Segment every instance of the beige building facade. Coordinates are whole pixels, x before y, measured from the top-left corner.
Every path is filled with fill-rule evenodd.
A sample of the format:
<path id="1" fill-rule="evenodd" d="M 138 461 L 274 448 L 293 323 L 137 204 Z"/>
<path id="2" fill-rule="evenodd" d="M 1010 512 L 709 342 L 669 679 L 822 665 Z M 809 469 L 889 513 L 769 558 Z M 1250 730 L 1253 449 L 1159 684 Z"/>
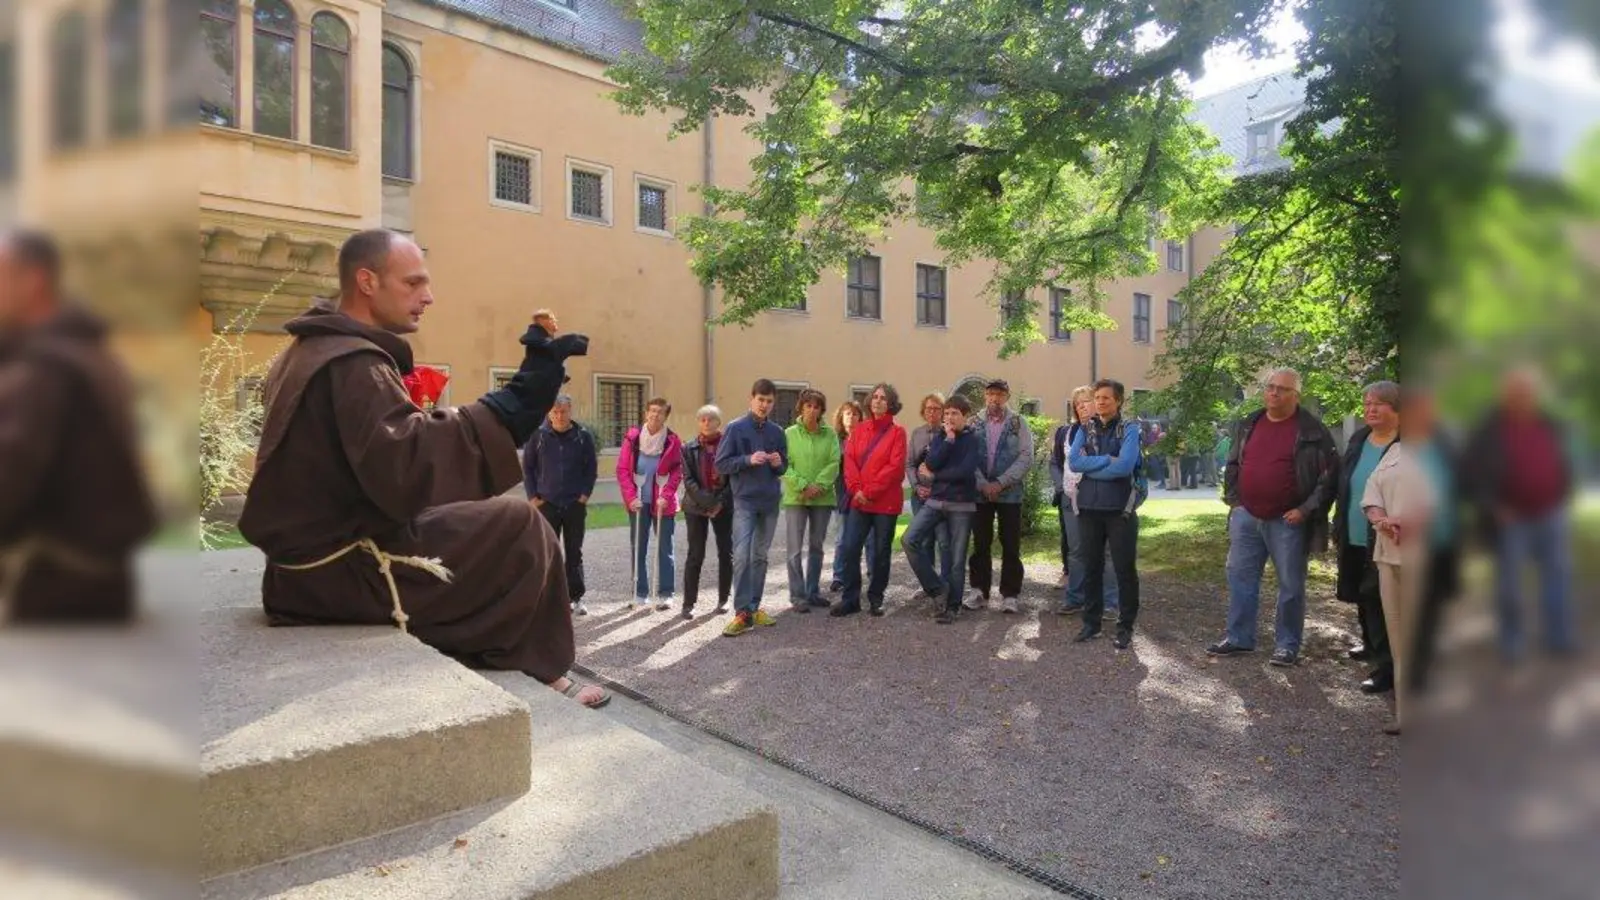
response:
<path id="1" fill-rule="evenodd" d="M 998 376 L 1010 379 L 1016 404 L 1059 417 L 1070 389 L 1096 375 L 1117 377 L 1135 389 L 1154 388 L 1147 374 L 1178 308 L 1168 302 L 1217 248 L 1207 236 L 1156 249 L 1157 273 L 1111 286 L 1106 310 L 1120 327 L 1097 334 L 1055 334 L 1048 290 L 1034 291 L 1047 341 L 1003 362 L 989 338 L 999 321 L 984 266 L 945 267 L 929 231 L 897 224 L 866 258 L 812 286 L 803 310 L 764 313 L 751 327 L 706 327 L 720 301 L 693 277 L 686 249 L 673 236 L 677 221 L 700 210 L 696 184 L 742 184 L 759 149 L 735 120 L 669 141 L 667 116 L 624 116 L 609 97 L 605 69 L 621 50 L 640 49 L 638 28 L 604 0 L 201 0 L 197 53 L 181 54 L 167 34 L 183 30 L 163 0 L 51 0 L 14 23 L 18 34 L 50 39 L 7 41 L 36 79 L 47 121 L 16 130 L 31 137 L 8 162 L 19 172 L 75 167 L 50 183 L 77 187 L 24 198 L 32 178 L 15 179 L 0 200 L 50 223 L 91 219 L 109 189 L 128 208 L 173 202 L 172 179 L 198 185 L 199 255 L 182 329 L 191 340 L 236 332 L 246 359 L 230 377 L 247 392 L 286 339 L 281 326 L 317 297 L 335 294 L 337 246 L 355 230 L 382 225 L 411 234 L 427 253 L 437 299 L 413 341 L 418 362 L 447 370 L 452 380 L 442 403 L 469 402 L 515 370 L 519 335 L 536 307 L 557 309 L 564 329 L 592 335 L 591 355 L 569 366 L 578 414 L 613 449 L 653 395 L 671 399 L 675 428 L 692 430 L 694 409 L 710 400 L 736 416 L 759 376 L 779 383 L 781 415 L 802 386 L 823 390 L 834 404 L 883 380 L 896 384 L 908 405 L 926 391 L 948 392 Z M 114 179 L 93 169 L 125 113 L 128 41 L 97 42 L 115 23 L 138 38 L 145 115 L 169 122 L 172 142 L 184 141 L 183 164 L 149 168 L 152 177 Z M 88 126 L 83 148 L 50 145 L 75 91 Z M 199 129 L 186 128 L 173 86 L 187 79 L 200 87 Z M 84 82 L 37 48 L 81 42 Z M 153 138 L 113 159 L 125 176 L 131 154 L 161 149 Z M 194 206 L 173 213 L 194 229 Z"/>

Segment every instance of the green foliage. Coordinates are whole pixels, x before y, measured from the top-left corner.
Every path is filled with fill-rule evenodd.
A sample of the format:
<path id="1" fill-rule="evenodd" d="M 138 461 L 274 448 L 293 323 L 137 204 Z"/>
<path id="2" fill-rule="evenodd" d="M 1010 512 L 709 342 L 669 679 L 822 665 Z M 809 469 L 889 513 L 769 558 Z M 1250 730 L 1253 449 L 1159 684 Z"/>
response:
<path id="1" fill-rule="evenodd" d="M 243 344 L 243 334 L 284 283 L 283 279 L 251 307 L 238 314 L 201 349 L 198 419 L 199 541 L 202 550 L 229 546 L 232 526 L 205 518 L 227 494 L 244 491 L 251 477 L 243 464 L 256 450 L 264 410 L 257 392 L 237 390 L 241 380 L 263 377 L 271 362 L 251 366 Z"/>
<path id="2" fill-rule="evenodd" d="M 748 324 L 761 310 L 796 305 L 824 270 L 839 270 L 879 239 L 890 222 L 912 216 L 933 229 L 949 264 L 991 259 L 998 266 L 987 290 L 998 306 L 1005 293 L 1054 284 L 1074 291 L 1064 326 L 1078 330 L 1116 328 L 1099 309 L 1103 283 L 1153 268 L 1147 242 L 1156 221 L 1162 236 L 1182 237 L 1194 231 L 1223 189 L 1223 161 L 1206 131 L 1186 119 L 1187 106 L 1174 76 L 1197 73 L 1203 52 L 1220 41 L 1256 42 L 1274 0 L 1139 4 L 1094 0 L 1069 5 L 1023 0 L 869 2 L 865 0 L 676 0 L 637 4 L 650 56 L 627 58 L 612 69 L 618 103 L 628 112 L 670 111 L 675 135 L 692 132 L 714 115 L 750 120 L 745 129 L 766 149 L 751 162 L 754 176 L 748 186 L 705 188 L 713 214 L 690 219 L 682 230 L 698 276 L 722 289 L 725 306 L 719 322 Z M 1005 304 L 994 339 L 1003 358 L 1039 339 L 1037 300 Z"/>
<path id="3" fill-rule="evenodd" d="M 1059 527 L 1054 508 L 1051 503 L 1053 488 L 1049 468 L 1051 452 L 1051 440 L 1060 422 L 1041 416 L 1022 416 L 1033 437 L 1034 463 L 1029 469 L 1024 481 L 1024 493 L 1021 531 L 1024 536 L 1034 534 L 1043 529 L 1053 529 Z"/>

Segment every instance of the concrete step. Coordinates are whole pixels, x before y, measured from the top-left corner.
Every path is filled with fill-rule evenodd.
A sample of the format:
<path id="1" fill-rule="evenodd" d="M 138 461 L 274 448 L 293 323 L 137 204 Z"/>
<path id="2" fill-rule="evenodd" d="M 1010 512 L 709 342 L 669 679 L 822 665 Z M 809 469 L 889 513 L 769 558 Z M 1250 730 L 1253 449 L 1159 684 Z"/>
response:
<path id="1" fill-rule="evenodd" d="M 195 854 L 195 694 L 192 613 L 147 616 L 127 627 L 0 628 L 0 831 L 69 847 L 67 855 L 106 856 L 192 877 Z M 0 896 L 20 880 L 3 861 L 9 857 L 8 842 L 0 843 Z"/>
<path id="2" fill-rule="evenodd" d="M 207 900 L 240 900 L 269 897 L 296 900 L 382 897 L 386 900 L 622 900 L 629 897 L 662 900 L 762 900 L 779 897 L 778 815 L 760 796 L 611 718 L 607 710 L 590 711 L 517 673 L 488 673 L 488 677 L 526 702 L 532 714 L 530 790 L 522 797 L 285 862 L 201 883 L 201 896 Z"/>
<path id="3" fill-rule="evenodd" d="M 237 871 L 400 828 L 523 793 L 528 788 L 529 720 L 525 704 L 443 655 L 390 627 L 270 628 L 260 609 L 219 609 L 201 614 L 201 780 L 199 820 L 200 873 L 203 878 Z"/>

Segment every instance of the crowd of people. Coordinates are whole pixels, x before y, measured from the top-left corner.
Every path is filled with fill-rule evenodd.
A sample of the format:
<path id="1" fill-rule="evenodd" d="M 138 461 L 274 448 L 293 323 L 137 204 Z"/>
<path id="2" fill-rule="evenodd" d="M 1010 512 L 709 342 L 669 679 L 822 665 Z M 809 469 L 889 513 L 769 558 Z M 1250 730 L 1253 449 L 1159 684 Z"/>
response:
<path id="1" fill-rule="evenodd" d="M 776 623 L 761 607 L 769 552 L 780 518 L 786 530 L 788 601 L 795 614 L 827 607 L 831 616 L 883 615 L 896 527 L 908 486 L 911 517 L 899 545 L 936 623 L 991 606 L 998 536 L 1000 613 L 1017 613 L 1022 590 L 1021 527 L 1026 476 L 1036 461 L 1032 433 L 1009 404 L 1007 382 L 989 381 L 979 410 L 964 396 L 925 395 L 918 409 L 922 423 L 907 430 L 897 423 L 900 395 L 889 383 L 874 386 L 863 407 L 847 400 L 830 414 L 822 392 L 803 390 L 788 428 L 770 422 L 776 388 L 765 378 L 752 387 L 748 413 L 727 424 L 714 404 L 696 411 L 697 433 L 685 443 L 666 423 L 672 407 L 665 398 L 650 399 L 642 425 L 627 432 L 615 474 L 629 512 L 635 607 L 673 608 L 676 583 L 671 522 L 681 506 L 689 533 L 680 616 L 694 617 L 709 536 L 716 537 L 719 615 L 734 605 L 727 636 Z M 1356 606 L 1361 640 L 1346 653 L 1372 665 L 1359 689 L 1376 694 L 1425 686 L 1442 609 L 1457 587 L 1464 504 L 1488 510 L 1483 526 L 1501 554 L 1500 609 L 1503 651 L 1512 658 L 1521 653 L 1518 570 L 1533 555 L 1546 576 L 1543 598 L 1547 649 L 1561 655 L 1575 649 L 1563 515 L 1575 478 L 1556 421 L 1540 413 L 1527 374 L 1512 377 L 1502 406 L 1464 454 L 1439 432 L 1432 395 L 1383 380 L 1364 389 L 1363 421 L 1340 450 L 1330 429 L 1302 403 L 1299 373 L 1280 368 L 1264 380 L 1263 407 L 1224 431 L 1218 478 L 1228 512 L 1227 609 L 1222 636 L 1205 651 L 1219 658 L 1255 652 L 1262 577 L 1271 562 L 1277 590 L 1271 666 L 1296 666 L 1304 637 L 1308 560 L 1333 548 L 1338 598 Z M 1117 649 L 1129 647 L 1139 611 L 1138 535 L 1151 429 L 1123 416 L 1124 386 L 1105 379 L 1075 389 L 1047 455 L 1058 516 L 1063 574 L 1056 612 L 1083 617 L 1075 641 L 1098 638 L 1109 616 Z M 573 512 L 594 488 L 597 464 L 593 438 L 571 423 L 571 398 L 562 396 L 524 457 L 527 493 L 558 531 L 565 525 L 573 612 L 583 615 L 581 551 L 570 537 Z M 832 573 L 823 571 L 831 522 L 837 522 Z M 1398 692 L 1391 732 L 1398 733 L 1401 707 Z"/>
<path id="2" fill-rule="evenodd" d="M 610 694 L 567 676 L 576 648 L 571 616 L 584 614 L 583 536 L 599 463 L 593 436 L 572 421 L 572 399 L 560 394 L 567 358 L 588 353 L 587 337 L 563 334 L 547 311 L 523 335 L 524 359 L 510 381 L 472 404 L 421 410 L 401 380 L 413 368 L 410 347 L 400 336 L 416 331 L 433 299 L 423 253 L 408 237 L 376 229 L 350 237 L 339 254 L 341 297 L 318 305 L 285 327 L 294 339 L 268 375 L 266 415 L 240 531 L 268 556 L 262 603 L 274 624 L 394 623 L 470 666 L 522 671 L 589 706 L 604 705 Z M 777 388 L 762 378 L 749 390 L 748 411 L 728 423 L 715 405 L 696 410 L 696 433 L 686 442 L 668 426 L 671 403 L 655 397 L 623 439 L 615 475 L 629 514 L 635 606 L 669 609 L 677 602 L 673 534 L 680 507 L 689 533 L 680 615 L 695 615 L 708 542 L 717 545 L 717 612 L 733 608 L 728 637 L 777 623 L 762 607 L 768 556 L 781 517 L 787 529 L 789 603 L 797 614 L 827 607 L 831 616 L 883 615 L 897 522 L 909 484 L 912 518 L 900 542 L 920 591 L 941 624 L 989 606 L 997 587 L 1000 613 L 1017 613 L 1022 589 L 1021 521 L 1036 448 L 1003 379 L 986 384 L 982 409 L 961 396 L 926 395 L 910 433 L 897 422 L 901 397 L 887 382 L 827 415 L 828 400 L 814 389 L 799 396 L 797 421 L 785 428 L 772 420 Z M 1380 381 L 1365 390 L 1364 425 L 1340 451 L 1328 428 L 1301 401 L 1301 377 L 1284 368 L 1265 379 L 1264 407 L 1230 428 L 1220 493 L 1229 507 L 1228 613 L 1212 656 L 1231 657 L 1255 651 L 1260 583 L 1269 559 L 1278 582 L 1272 665 L 1294 666 L 1302 648 L 1308 559 L 1331 543 L 1337 548 L 1339 598 L 1357 605 L 1363 641 L 1349 653 L 1374 665 L 1361 689 L 1377 693 L 1423 685 L 1440 610 L 1451 595 L 1468 508 L 1497 554 L 1501 650 L 1512 659 L 1524 653 L 1519 596 L 1525 562 L 1541 564 L 1544 646 L 1552 654 L 1571 654 L 1577 645 L 1570 596 L 1569 499 L 1577 482 L 1560 426 L 1540 408 L 1532 380 L 1521 372 L 1508 379 L 1502 402 L 1456 453 L 1439 434 L 1429 394 Z M 1117 649 L 1129 647 L 1140 610 L 1139 509 L 1148 491 L 1142 428 L 1124 416 L 1124 385 L 1104 378 L 1076 390 L 1048 454 L 1060 520 L 1065 578 L 1056 609 L 1082 617 L 1076 641 L 1097 639 L 1110 615 Z M 828 595 L 821 588 L 829 524 L 839 520 Z M 521 479 L 529 499 L 502 496 Z"/>

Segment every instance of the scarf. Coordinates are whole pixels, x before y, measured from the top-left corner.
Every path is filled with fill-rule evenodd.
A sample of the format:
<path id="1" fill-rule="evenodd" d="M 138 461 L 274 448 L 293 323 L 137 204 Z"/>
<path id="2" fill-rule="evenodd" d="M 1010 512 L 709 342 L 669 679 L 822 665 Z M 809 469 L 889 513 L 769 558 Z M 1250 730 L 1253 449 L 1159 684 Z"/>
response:
<path id="1" fill-rule="evenodd" d="M 699 461 L 701 480 L 710 492 L 720 489 L 721 478 L 715 467 L 714 463 L 718 446 L 722 438 L 722 433 L 718 432 L 715 436 L 709 437 L 702 436 L 699 441 L 701 449 Z"/>
<path id="2" fill-rule="evenodd" d="M 664 452 L 668 431 L 664 425 L 660 432 L 652 436 L 645 427 L 641 427 L 639 435 L 639 446 L 641 455 L 660 457 Z"/>

